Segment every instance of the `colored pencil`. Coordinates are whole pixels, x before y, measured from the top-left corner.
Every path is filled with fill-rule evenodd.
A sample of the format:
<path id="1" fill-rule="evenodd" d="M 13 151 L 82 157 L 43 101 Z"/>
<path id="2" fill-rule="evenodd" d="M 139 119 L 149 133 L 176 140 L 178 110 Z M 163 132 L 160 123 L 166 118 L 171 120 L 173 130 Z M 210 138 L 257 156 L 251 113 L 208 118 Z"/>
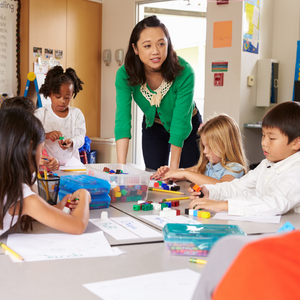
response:
<path id="1" fill-rule="evenodd" d="M 0 246 L 7 251 L 20 260 L 24 261 L 23 260 L 23 258 L 18 254 L 11 249 L 7 246 L 4 244 L 0 242 Z"/>
<path id="2" fill-rule="evenodd" d="M 42 180 L 42 178 L 39 172 L 37 174 L 38 178 L 42 181 L 40 181 L 44 189 L 45 191 L 46 189 L 46 188 Z"/>
<path id="3" fill-rule="evenodd" d="M 45 189 L 47 197 L 47 200 L 50 200 L 51 199 L 49 193 L 48 182 L 46 181 L 45 183 L 46 189 Z M 46 167 L 44 167 L 44 179 L 47 180 L 48 178 Z"/>
<path id="4" fill-rule="evenodd" d="M 191 199 L 187 196 L 185 197 L 170 198 L 162 199 L 164 201 L 173 201 L 182 200 L 186 200 Z"/>
<path id="5" fill-rule="evenodd" d="M 177 191 L 167 190 L 155 188 L 149 187 L 150 192 L 151 191 L 155 191 L 168 193 L 177 194 L 184 194 L 184 193 Z"/>

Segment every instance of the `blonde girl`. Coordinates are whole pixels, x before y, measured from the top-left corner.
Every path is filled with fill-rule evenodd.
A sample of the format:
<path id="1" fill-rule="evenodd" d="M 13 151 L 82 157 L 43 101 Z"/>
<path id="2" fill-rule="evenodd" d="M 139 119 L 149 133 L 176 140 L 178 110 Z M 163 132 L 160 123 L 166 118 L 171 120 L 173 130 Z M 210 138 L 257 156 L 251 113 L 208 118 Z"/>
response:
<path id="1" fill-rule="evenodd" d="M 212 118 L 200 126 L 199 134 L 200 136 L 200 149 L 201 153 L 199 161 L 196 166 L 186 169 L 171 170 L 168 166 L 164 166 L 158 169 L 156 173 L 151 177 L 156 180 L 158 179 L 167 180 L 171 179 L 173 180 L 186 179 L 199 185 L 204 184 L 214 184 L 227 181 L 232 181 L 233 179 L 242 177 L 247 171 L 247 161 L 244 152 L 241 134 L 238 126 L 234 119 L 227 115 L 223 114 Z"/>

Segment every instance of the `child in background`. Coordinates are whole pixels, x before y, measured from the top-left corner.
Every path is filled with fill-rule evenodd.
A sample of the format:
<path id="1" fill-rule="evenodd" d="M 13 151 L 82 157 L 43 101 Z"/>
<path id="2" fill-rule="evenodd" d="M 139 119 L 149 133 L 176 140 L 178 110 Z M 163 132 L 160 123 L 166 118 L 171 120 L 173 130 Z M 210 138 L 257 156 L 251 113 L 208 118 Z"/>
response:
<path id="1" fill-rule="evenodd" d="M 300 102 L 285 102 L 275 106 L 266 113 L 262 121 L 262 140 L 261 145 L 266 158 L 253 170 L 241 178 L 233 181 L 214 185 L 206 185 L 201 188 L 205 198 L 193 200 L 190 204 L 191 208 L 199 209 L 201 208 L 219 212 L 220 211 L 227 211 L 231 215 L 270 215 L 283 214 L 294 208 L 296 212 L 300 213 L 300 151 Z M 192 193 L 191 199 L 195 199 L 198 193 Z"/>
<path id="2" fill-rule="evenodd" d="M 57 158 L 60 165 L 65 165 L 73 156 L 80 161 L 80 158 L 78 149 L 83 146 L 86 131 L 85 120 L 83 115 L 79 108 L 69 107 L 70 102 L 73 96 L 75 98 L 77 94 L 82 88 L 83 83 L 78 77 L 76 73 L 72 68 L 68 68 L 65 73 L 61 66 L 56 66 L 47 72 L 45 82 L 41 87 L 39 92 L 46 97 L 50 97 L 51 101 L 51 105 L 40 108 L 36 110 L 35 115 L 43 124 L 46 134 L 45 147 L 48 154 Z M 65 138 L 61 141 L 60 137 Z"/>
<path id="3" fill-rule="evenodd" d="M 188 180 L 198 185 L 205 184 L 214 184 L 227 181 L 231 181 L 236 178 L 239 178 L 245 174 L 247 170 L 247 161 L 245 157 L 241 135 L 238 125 L 232 118 L 223 114 L 208 120 L 205 124 L 201 124 L 199 133 L 200 137 L 200 158 L 198 164 L 194 167 L 185 169 L 171 170 L 168 166 L 164 166 L 158 169 L 156 173 L 152 177 L 152 179 L 173 180 Z"/>
<path id="4" fill-rule="evenodd" d="M 13 97 L 11 98 L 5 99 L 1 106 L 1 109 L 3 109 L 18 108 L 16 107 L 22 108 L 33 114 L 34 114 L 35 110 L 35 106 L 33 102 L 28 98 L 24 97 Z M 43 148 L 42 157 L 39 163 L 40 166 L 45 166 L 51 171 L 53 171 L 58 170 L 59 166 L 58 164 L 58 160 L 51 156 L 49 157 L 45 149 L 44 150 Z"/>
<path id="5" fill-rule="evenodd" d="M 0 183 L 0 236 L 18 222 L 20 223 L 21 229 L 26 231 L 31 226 L 31 217 L 44 224 L 67 233 L 76 234 L 80 234 L 84 232 L 88 223 L 90 196 L 89 192 L 83 189 L 77 191 L 70 195 L 65 196 L 57 206 L 51 206 L 44 200 L 33 192 L 31 189 L 36 179 L 36 175 L 38 171 L 38 164 L 41 158 L 45 135 L 43 127 L 41 123 L 34 115 L 23 109 L 19 108 L 13 108 L 9 109 L 0 109 Z M 71 200 L 72 214 L 66 214 L 62 210 L 69 199 Z M 22 216 L 29 216 L 30 218 L 22 218 Z M 81 201 L 74 201 L 78 197 Z"/>

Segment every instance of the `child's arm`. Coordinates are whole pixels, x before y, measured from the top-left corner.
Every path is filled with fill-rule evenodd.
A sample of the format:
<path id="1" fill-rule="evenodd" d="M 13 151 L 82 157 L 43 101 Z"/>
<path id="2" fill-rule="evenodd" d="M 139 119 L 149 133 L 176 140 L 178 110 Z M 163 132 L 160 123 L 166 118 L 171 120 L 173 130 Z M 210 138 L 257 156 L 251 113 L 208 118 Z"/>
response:
<path id="1" fill-rule="evenodd" d="M 231 181 L 236 178 L 231 175 L 226 175 L 224 176 L 219 180 L 216 179 L 188 169 L 182 170 L 178 169 L 180 170 L 171 170 L 166 173 L 162 178 L 163 180 L 174 179 L 185 179 L 190 181 L 193 182 L 198 185 L 207 184 L 214 184 L 222 182 Z"/>
<path id="2" fill-rule="evenodd" d="M 196 173 L 196 166 L 184 169 L 180 169 L 174 170 L 172 171 L 170 167 L 168 166 L 161 166 L 157 171 L 157 172 L 152 175 L 151 179 L 158 180 L 163 179 L 161 180 L 173 179 L 182 180 L 187 179 L 183 176 L 181 177 L 177 177 L 171 178 L 171 176 L 166 178 L 165 178 L 167 174 L 171 173 L 169 172 L 177 172 L 175 173 L 182 171 L 195 171 Z"/>
<path id="3" fill-rule="evenodd" d="M 81 189 L 68 196 L 64 197 L 61 202 L 56 207 L 50 206 L 47 202 L 37 195 L 32 195 L 28 197 L 24 198 L 22 215 L 27 215 L 48 226 L 61 231 L 72 234 L 82 234 L 85 230 L 87 226 L 89 218 L 89 205 L 91 198 L 89 192 L 83 189 Z M 72 214 L 68 214 L 62 211 L 68 199 L 73 200 L 76 198 L 80 199 L 76 207 L 73 211 Z"/>

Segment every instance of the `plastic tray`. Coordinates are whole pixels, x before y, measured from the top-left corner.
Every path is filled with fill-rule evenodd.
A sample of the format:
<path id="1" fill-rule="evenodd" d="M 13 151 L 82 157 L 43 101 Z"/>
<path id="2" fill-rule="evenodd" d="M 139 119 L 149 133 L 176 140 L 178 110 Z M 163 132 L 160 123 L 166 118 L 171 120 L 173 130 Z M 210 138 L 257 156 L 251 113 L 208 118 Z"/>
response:
<path id="1" fill-rule="evenodd" d="M 79 189 L 83 188 L 89 191 L 92 196 L 102 195 L 104 194 L 108 194 L 110 190 L 110 183 L 106 180 L 101 179 L 93 177 L 88 175 L 83 174 L 81 175 L 73 175 L 61 176 L 60 183 L 60 189 L 64 190 L 70 193 L 72 193 Z"/>
<path id="2" fill-rule="evenodd" d="M 104 194 L 100 195 L 91 195 L 91 202 L 89 206 L 90 208 L 90 210 L 97 209 L 107 208 L 109 206 L 111 198 L 110 197 L 108 194 Z M 70 194 L 70 192 L 60 189 L 58 194 L 60 200 L 65 196 L 68 194 Z"/>
<path id="3" fill-rule="evenodd" d="M 122 164 L 92 164 L 90 165 L 86 165 L 86 174 L 100 178 L 108 181 L 111 185 L 111 189 L 110 194 L 111 198 L 111 202 L 121 201 L 123 202 L 143 200 L 147 199 L 150 180 L 150 173 Z M 103 171 L 105 167 L 115 171 L 118 170 L 122 170 L 125 174 L 110 174 Z"/>
<path id="4" fill-rule="evenodd" d="M 169 254 L 174 255 L 204 256 L 207 256 L 210 250 L 217 240 L 224 236 L 231 235 L 246 235 L 240 227 L 236 225 L 198 224 L 196 225 L 192 224 L 166 224 L 163 229 L 163 233 L 166 249 Z"/>

